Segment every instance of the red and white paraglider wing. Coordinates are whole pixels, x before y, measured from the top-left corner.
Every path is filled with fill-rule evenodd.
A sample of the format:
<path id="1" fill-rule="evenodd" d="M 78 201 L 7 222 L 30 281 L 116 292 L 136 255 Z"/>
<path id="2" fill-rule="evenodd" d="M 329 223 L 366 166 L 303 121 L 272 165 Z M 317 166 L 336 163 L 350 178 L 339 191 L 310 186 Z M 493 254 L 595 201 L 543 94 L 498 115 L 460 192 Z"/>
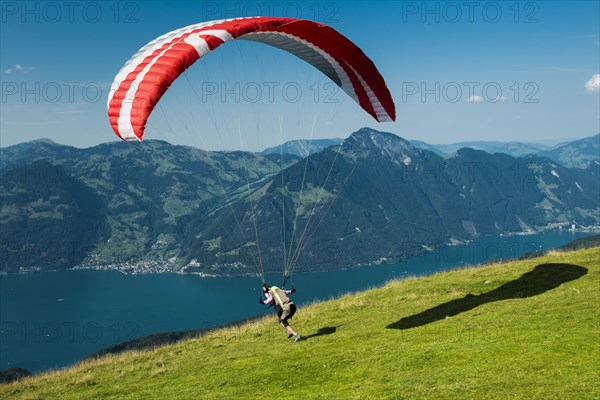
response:
<path id="1" fill-rule="evenodd" d="M 108 97 L 108 112 L 111 124 L 116 134 L 125 141 L 142 140 L 147 119 L 159 100 L 175 79 L 201 57 L 229 40 L 242 39 L 264 43 L 284 50 L 299 57 L 314 66 L 336 83 L 364 109 L 379 122 L 395 120 L 395 107 L 389 91 L 382 77 L 370 59 L 352 42 L 329 26 L 310 21 L 287 18 L 252 17 L 207 22 L 193 25 L 170 32 L 149 43 L 137 52 L 123 67 L 116 77 Z"/>

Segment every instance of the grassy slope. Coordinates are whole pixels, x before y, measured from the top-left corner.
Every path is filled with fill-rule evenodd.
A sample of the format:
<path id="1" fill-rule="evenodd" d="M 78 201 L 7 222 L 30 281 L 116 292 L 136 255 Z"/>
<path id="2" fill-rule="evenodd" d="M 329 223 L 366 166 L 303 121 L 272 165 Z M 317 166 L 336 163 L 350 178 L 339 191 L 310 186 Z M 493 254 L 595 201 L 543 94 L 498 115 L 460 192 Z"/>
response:
<path id="1" fill-rule="evenodd" d="M 32 399 L 45 398 L 75 399 L 86 398 L 145 399 L 202 398 L 237 399 L 262 397 L 307 399 L 364 398 L 427 399 L 595 399 L 600 397 L 600 368 L 600 248 L 567 253 L 552 253 L 541 258 L 453 271 L 427 277 L 393 282 L 384 287 L 301 308 L 293 323 L 308 339 L 296 344 L 285 339 L 282 329 L 270 317 L 235 328 L 221 330 L 206 336 L 144 352 L 131 352 L 86 362 L 69 369 L 44 374 L 0 387 L 0 398 Z M 545 278 L 538 276 L 528 285 L 501 286 L 546 263 L 566 263 L 586 267 L 587 274 L 539 294 L 532 295 Z M 410 316 L 403 324 L 420 325 L 405 329 L 387 329 L 388 325 Z M 557 270 L 573 270 L 578 268 L 553 266 Z M 444 318 L 451 310 L 464 312 Z M 522 299 L 523 292 L 531 295 Z"/>

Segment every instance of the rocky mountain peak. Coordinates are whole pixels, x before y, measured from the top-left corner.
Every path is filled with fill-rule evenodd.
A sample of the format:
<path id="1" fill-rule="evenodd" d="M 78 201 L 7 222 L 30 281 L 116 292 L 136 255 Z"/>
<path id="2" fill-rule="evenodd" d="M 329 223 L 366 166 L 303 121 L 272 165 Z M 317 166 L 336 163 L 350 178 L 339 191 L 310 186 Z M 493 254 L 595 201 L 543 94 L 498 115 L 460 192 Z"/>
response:
<path id="1" fill-rule="evenodd" d="M 410 164 L 412 159 L 420 156 L 421 150 L 415 147 L 408 141 L 392 133 L 383 132 L 368 128 L 362 128 L 349 136 L 343 143 L 343 148 L 348 151 L 365 150 L 371 153 L 377 154 L 383 157 L 402 162 L 406 165 Z"/>

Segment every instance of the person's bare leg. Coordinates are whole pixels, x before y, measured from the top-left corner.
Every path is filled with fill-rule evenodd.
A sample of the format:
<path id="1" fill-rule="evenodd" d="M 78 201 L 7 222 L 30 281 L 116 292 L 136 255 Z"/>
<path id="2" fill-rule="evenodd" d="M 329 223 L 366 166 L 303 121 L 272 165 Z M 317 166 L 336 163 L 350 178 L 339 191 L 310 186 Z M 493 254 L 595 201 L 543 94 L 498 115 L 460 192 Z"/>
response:
<path id="1" fill-rule="evenodd" d="M 299 333 L 298 333 L 291 327 L 287 321 L 281 321 L 282 327 L 283 325 L 288 334 L 288 338 L 295 337 L 294 342 L 297 342 L 301 340 L 302 339 Z"/>
<path id="2" fill-rule="evenodd" d="M 286 329 L 287 333 L 292 335 L 295 336 L 297 335 L 297 332 L 291 327 L 287 321 L 281 321 L 281 325 Z"/>

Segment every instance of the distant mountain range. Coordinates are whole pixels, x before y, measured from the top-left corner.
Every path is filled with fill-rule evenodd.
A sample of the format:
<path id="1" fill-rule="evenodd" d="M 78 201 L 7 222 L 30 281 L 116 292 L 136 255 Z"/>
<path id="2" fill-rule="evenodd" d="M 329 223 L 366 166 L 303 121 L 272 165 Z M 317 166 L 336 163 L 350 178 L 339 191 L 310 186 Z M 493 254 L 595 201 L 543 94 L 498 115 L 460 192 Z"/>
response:
<path id="1" fill-rule="evenodd" d="M 229 196 L 234 197 L 238 189 L 255 183 L 281 169 L 281 156 L 263 156 L 240 152 L 208 152 L 190 147 L 176 146 L 160 141 L 148 141 L 130 146 L 125 143 L 111 143 L 83 149 L 60 145 L 47 140 L 38 140 L 0 149 L 2 174 L 0 182 L 0 238 L 2 242 L 2 270 L 14 272 L 22 268 L 61 269 L 71 267 L 86 260 L 91 263 L 117 262 L 155 257 L 154 248 L 161 248 L 161 243 L 179 241 L 184 234 L 183 224 L 194 215 L 202 216 Z M 297 157 L 285 155 L 284 166 L 297 161 Z M 165 254 L 159 251 L 159 259 Z"/>
<path id="2" fill-rule="evenodd" d="M 280 271 L 282 264 L 297 265 L 296 271 L 332 269 L 376 262 L 390 262 L 426 251 L 443 244 L 460 242 L 482 236 L 539 229 L 555 224 L 599 225 L 600 162 L 583 169 L 565 167 L 552 160 L 534 155 L 519 157 L 464 148 L 444 157 L 415 145 L 395 135 L 363 128 L 336 146 L 322 143 L 323 149 L 304 158 L 286 153 L 281 166 L 281 153 L 213 152 L 156 141 L 104 144 L 83 150 L 46 141 L 35 141 L 0 149 L 2 174 L 0 182 L 0 232 L 3 272 L 60 269 L 81 266 L 114 269 L 135 273 L 173 270 L 211 274 L 243 274 L 256 272 L 255 265 L 261 263 L 265 271 Z"/>
<path id="3" fill-rule="evenodd" d="M 600 161 L 600 134 L 551 147 L 541 144 L 517 142 L 485 141 L 471 141 L 446 144 L 430 144 L 420 140 L 410 140 L 410 143 L 419 148 L 433 152 L 441 156 L 447 156 L 463 148 L 485 151 L 491 154 L 502 153 L 517 157 L 522 157 L 532 154 L 551 159 L 567 167 L 587 168 L 591 162 Z M 303 157 L 320 151 L 327 147 L 340 144 L 343 139 L 320 139 L 311 141 L 307 140 L 295 140 L 289 141 L 280 146 L 271 147 L 264 150 L 262 154 L 280 154 L 283 148 L 283 153 Z"/>
<path id="4" fill-rule="evenodd" d="M 303 158 L 311 154 L 317 153 L 326 148 L 331 146 L 338 145 L 344 140 L 339 138 L 335 138 L 333 139 L 295 140 L 288 141 L 281 145 L 267 148 L 261 154 L 289 154 L 298 156 Z"/>
<path id="5" fill-rule="evenodd" d="M 471 148 L 471 149 L 484 151 L 492 154 L 497 153 L 502 153 L 510 155 L 514 157 L 520 157 L 532 154 L 537 154 L 546 148 L 546 146 L 536 144 L 516 142 L 484 141 L 470 141 L 468 142 L 461 142 L 450 144 L 435 144 L 434 147 L 445 155 L 447 155 L 457 151 L 463 148 Z"/>
<path id="6" fill-rule="evenodd" d="M 600 160 L 600 134 L 575 141 L 558 145 L 542 151 L 538 153 L 541 156 L 549 158 L 566 166 L 582 168 L 586 168 L 593 162 L 598 163 Z"/>

